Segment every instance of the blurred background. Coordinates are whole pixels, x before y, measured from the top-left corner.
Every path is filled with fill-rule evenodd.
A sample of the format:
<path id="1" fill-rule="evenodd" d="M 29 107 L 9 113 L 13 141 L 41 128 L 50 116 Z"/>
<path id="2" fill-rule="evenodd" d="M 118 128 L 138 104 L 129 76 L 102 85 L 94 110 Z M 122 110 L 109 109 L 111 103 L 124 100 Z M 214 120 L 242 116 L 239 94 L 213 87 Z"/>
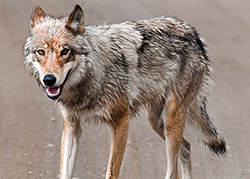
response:
<path id="1" fill-rule="evenodd" d="M 200 32 L 200 36 L 204 38 L 207 45 L 210 59 L 213 63 L 214 71 L 212 77 L 215 83 L 209 102 L 208 109 L 212 120 L 227 141 L 227 157 L 221 158 L 210 154 L 207 148 L 198 143 L 195 136 L 191 131 L 186 134 L 192 145 L 193 178 L 213 179 L 247 179 L 250 175 L 250 132 L 249 128 L 250 122 L 250 83 L 249 78 L 250 72 L 250 0 L 244 0 L 237 1 L 233 0 L 153 0 L 59 0 L 0 0 L 0 174 L 2 179 L 32 179 L 57 178 L 59 173 L 60 157 L 60 143 L 62 128 L 62 120 L 56 105 L 47 99 L 44 92 L 38 88 L 36 82 L 29 76 L 29 72 L 24 68 L 23 45 L 28 34 L 29 21 L 32 9 L 36 5 L 41 6 L 45 12 L 56 17 L 69 15 L 76 3 L 81 5 L 85 13 L 85 23 L 95 25 L 105 23 L 119 23 L 123 21 L 145 19 L 166 15 L 175 16 L 188 22 Z M 143 111 L 141 117 L 131 122 L 129 139 L 122 169 L 120 175 L 120 179 L 156 179 L 165 177 L 166 165 L 165 144 L 150 127 Z M 105 177 L 106 168 L 108 160 L 110 145 L 110 132 L 108 127 L 104 125 L 84 124 L 82 136 L 74 174 L 75 178 L 101 179 Z"/>

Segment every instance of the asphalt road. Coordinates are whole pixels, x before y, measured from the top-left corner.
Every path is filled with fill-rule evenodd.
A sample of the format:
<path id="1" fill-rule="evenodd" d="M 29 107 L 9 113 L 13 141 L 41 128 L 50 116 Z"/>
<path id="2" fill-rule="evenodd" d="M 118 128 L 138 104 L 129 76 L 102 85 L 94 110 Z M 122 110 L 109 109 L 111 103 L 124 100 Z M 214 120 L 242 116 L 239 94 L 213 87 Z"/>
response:
<path id="1" fill-rule="evenodd" d="M 69 14 L 73 9 L 74 5 L 78 3 L 84 8 L 86 24 L 117 23 L 128 20 L 136 20 L 150 18 L 163 15 L 176 16 L 191 23 L 200 32 L 201 36 L 205 39 L 214 68 L 213 78 L 215 85 L 209 103 L 209 111 L 213 122 L 227 140 L 227 156 L 223 158 L 211 155 L 207 148 L 198 143 L 195 136 L 192 132 L 187 132 L 187 137 L 192 143 L 192 153 L 193 175 L 194 179 L 250 179 L 250 127 L 250 84 L 249 80 L 250 70 L 250 0 L 244 0 L 188 0 L 125 0 L 121 1 L 113 0 L 70 0 L 37 1 L 33 0 L 0 0 L 0 179 L 44 179 L 57 178 L 59 173 L 60 147 L 60 141 L 62 129 L 62 120 L 55 104 L 47 99 L 42 91 L 37 86 L 36 82 L 29 76 L 28 71 L 24 68 L 22 50 L 25 39 L 28 35 L 29 18 L 33 7 L 38 3 L 49 15 L 62 16 Z M 164 178 L 166 169 L 165 144 L 150 127 L 143 113 L 141 117 L 131 122 L 129 140 L 120 177 L 122 179 L 153 179 Z M 104 178 L 108 159 L 110 143 L 110 132 L 108 127 L 104 125 L 84 124 L 82 136 L 74 174 L 75 178 L 99 179 Z"/>

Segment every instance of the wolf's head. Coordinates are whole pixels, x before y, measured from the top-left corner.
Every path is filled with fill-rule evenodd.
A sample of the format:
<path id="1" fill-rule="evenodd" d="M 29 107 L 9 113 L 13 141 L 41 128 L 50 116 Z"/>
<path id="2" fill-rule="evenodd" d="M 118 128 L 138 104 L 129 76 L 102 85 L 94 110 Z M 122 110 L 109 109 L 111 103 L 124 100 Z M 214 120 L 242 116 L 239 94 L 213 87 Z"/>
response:
<path id="1" fill-rule="evenodd" d="M 83 11 L 79 5 L 76 5 L 69 17 L 58 19 L 52 18 L 46 15 L 42 9 L 38 6 L 35 7 L 32 13 L 30 25 L 30 36 L 28 37 L 24 46 L 25 64 L 31 70 L 31 74 L 37 79 L 38 83 L 45 88 L 48 98 L 53 99 L 58 99 L 61 95 L 64 87 L 70 85 L 70 81 L 74 81 L 77 75 L 73 73 L 78 67 L 83 65 L 87 54 L 86 43 L 83 37 L 85 29 L 83 17 L 84 17 Z"/>

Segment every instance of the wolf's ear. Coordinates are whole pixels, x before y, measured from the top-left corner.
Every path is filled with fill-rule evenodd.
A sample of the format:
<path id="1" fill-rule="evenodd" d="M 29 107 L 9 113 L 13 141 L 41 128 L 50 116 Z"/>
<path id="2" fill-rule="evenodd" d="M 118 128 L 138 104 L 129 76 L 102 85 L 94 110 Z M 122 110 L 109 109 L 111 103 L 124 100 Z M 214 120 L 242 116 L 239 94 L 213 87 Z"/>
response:
<path id="1" fill-rule="evenodd" d="M 46 16 L 45 12 L 43 11 L 41 7 L 37 6 L 36 5 L 33 9 L 32 16 L 31 14 L 31 19 L 30 28 L 32 28 L 36 25 L 35 24 L 39 22 L 41 18 Z"/>
<path id="2" fill-rule="evenodd" d="M 65 27 L 69 30 L 75 35 L 79 34 L 79 35 L 83 34 L 85 30 L 84 21 L 84 15 L 83 11 L 79 5 L 77 4 L 72 12 L 68 18 L 68 22 L 67 22 Z"/>

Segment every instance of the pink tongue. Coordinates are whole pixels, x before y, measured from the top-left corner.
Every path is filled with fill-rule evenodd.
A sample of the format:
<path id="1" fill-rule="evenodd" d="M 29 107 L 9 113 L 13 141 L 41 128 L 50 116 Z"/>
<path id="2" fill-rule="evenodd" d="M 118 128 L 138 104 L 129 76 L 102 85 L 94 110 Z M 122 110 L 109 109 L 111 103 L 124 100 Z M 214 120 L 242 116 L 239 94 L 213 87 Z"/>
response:
<path id="1" fill-rule="evenodd" d="M 59 87 L 52 88 L 48 87 L 48 92 L 53 95 L 57 94 L 59 89 L 61 88 Z"/>

